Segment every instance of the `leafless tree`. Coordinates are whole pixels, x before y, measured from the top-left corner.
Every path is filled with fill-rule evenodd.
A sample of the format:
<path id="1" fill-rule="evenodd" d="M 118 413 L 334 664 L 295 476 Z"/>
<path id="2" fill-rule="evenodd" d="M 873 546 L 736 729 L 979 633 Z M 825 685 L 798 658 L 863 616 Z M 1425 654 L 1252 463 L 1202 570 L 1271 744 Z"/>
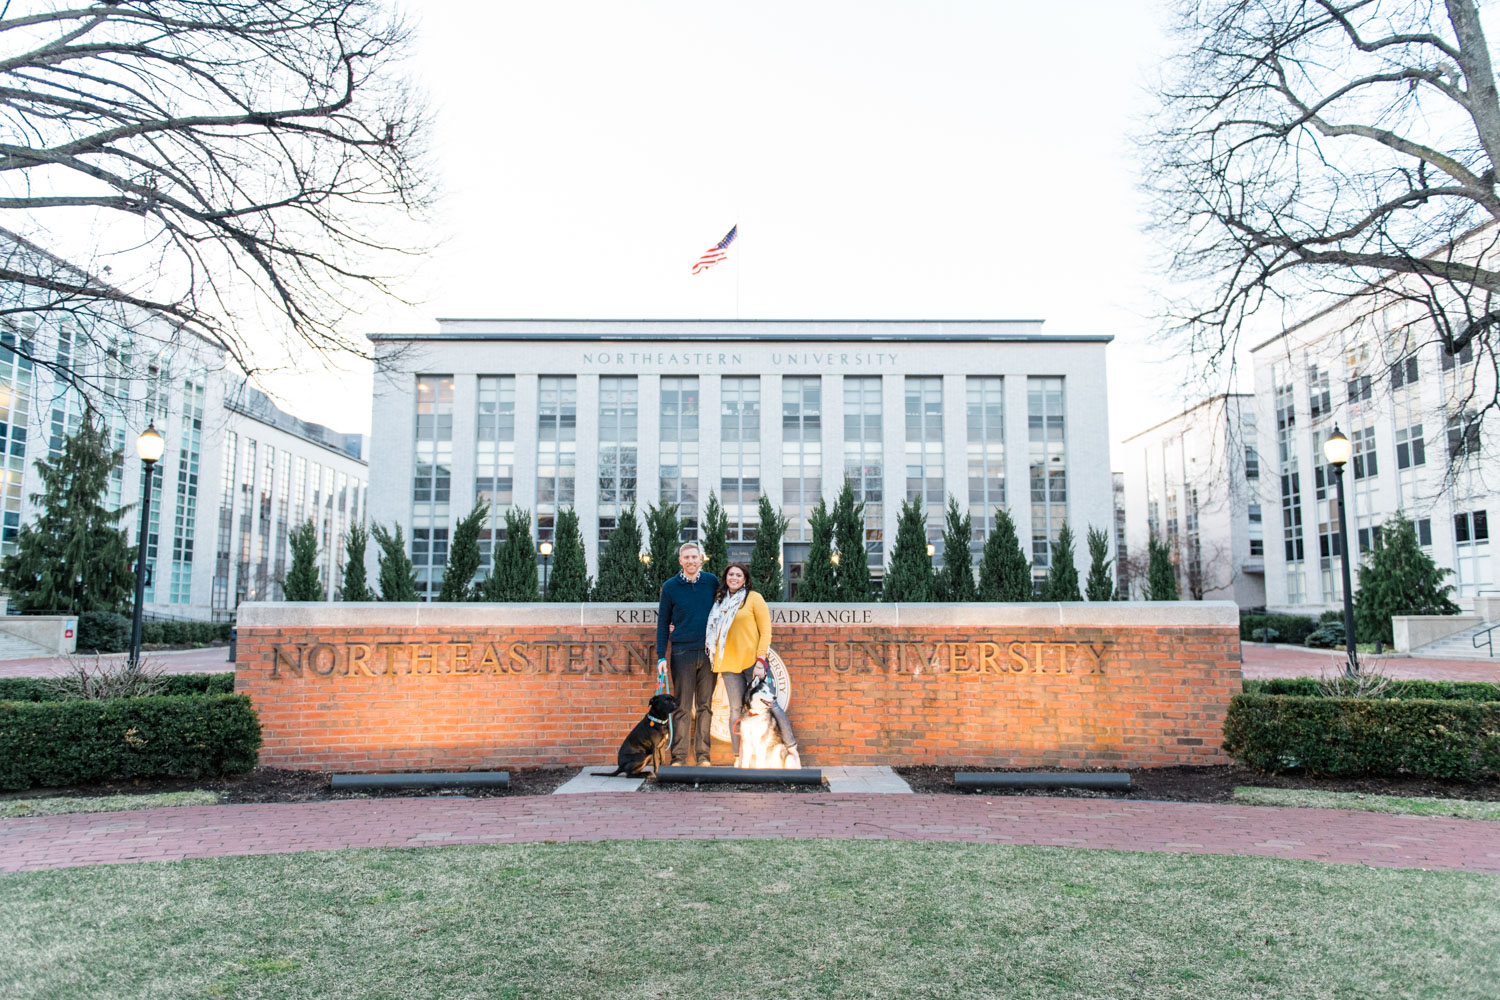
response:
<path id="1" fill-rule="evenodd" d="M 1299 319 L 1338 296 L 1368 297 L 1367 317 L 1377 317 L 1397 353 L 1437 339 L 1451 355 L 1470 348 L 1487 361 L 1479 411 L 1494 409 L 1500 329 L 1500 231 L 1496 163 L 1500 161 L 1500 101 L 1489 47 L 1475 0 L 1181 0 L 1176 11 L 1179 52 L 1168 64 L 1160 90 L 1161 106 L 1142 145 L 1148 160 L 1146 186 L 1156 204 L 1155 227 L 1169 250 L 1168 267 L 1185 295 L 1168 306 L 1169 323 L 1212 368 L 1231 367 L 1241 334 L 1252 321 Z"/>
<path id="2" fill-rule="evenodd" d="M 48 1 L 0 6 L 0 244 L 0 275 L 8 310 L 78 318 L 128 324 L 132 310 L 149 310 L 178 329 L 208 338 L 249 371 L 255 339 L 276 331 L 325 353 L 369 352 L 340 326 L 360 297 L 385 292 L 403 254 L 415 252 L 397 222 L 422 217 L 430 201 L 424 151 L 426 116 L 398 65 L 410 40 L 405 25 L 378 0 L 113 0 L 77 5 Z M 78 251 L 77 231 L 109 234 L 98 251 Z M 120 242 L 120 220 L 131 220 L 128 243 Z"/>

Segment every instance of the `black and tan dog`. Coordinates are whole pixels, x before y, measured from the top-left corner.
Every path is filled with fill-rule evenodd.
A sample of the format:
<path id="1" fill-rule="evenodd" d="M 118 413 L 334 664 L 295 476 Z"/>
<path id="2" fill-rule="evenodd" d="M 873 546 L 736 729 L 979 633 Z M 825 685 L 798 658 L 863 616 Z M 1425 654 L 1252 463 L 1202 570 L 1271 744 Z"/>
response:
<path id="1" fill-rule="evenodd" d="M 659 765 L 660 759 L 670 752 L 669 742 L 670 732 L 669 722 L 671 715 L 678 707 L 677 698 L 668 694 L 657 694 L 651 698 L 646 716 L 630 732 L 619 749 L 617 757 L 618 768 L 612 772 L 591 772 L 598 776 L 640 776 L 649 764 L 653 773 Z"/>

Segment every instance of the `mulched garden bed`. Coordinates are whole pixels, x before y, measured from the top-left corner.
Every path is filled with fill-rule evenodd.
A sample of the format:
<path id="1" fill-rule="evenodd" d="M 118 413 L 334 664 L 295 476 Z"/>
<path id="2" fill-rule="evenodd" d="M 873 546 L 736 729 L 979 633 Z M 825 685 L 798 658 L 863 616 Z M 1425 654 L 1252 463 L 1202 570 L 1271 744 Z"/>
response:
<path id="1" fill-rule="evenodd" d="M 1429 778 L 1318 778 L 1292 773 L 1272 775 L 1237 766 L 1185 766 L 1131 770 L 1132 788 L 1127 792 L 1082 789 L 972 790 L 955 788 L 952 775 L 957 772 L 1006 771 L 1002 768 L 915 766 L 894 768 L 916 793 L 1032 795 L 1204 802 L 1229 802 L 1236 786 L 1251 786 L 1418 797 L 1436 797 L 1500 802 L 1500 781 L 1470 783 L 1441 781 Z M 1064 768 L 1036 768 L 1031 771 L 1059 771 L 1080 770 Z"/>

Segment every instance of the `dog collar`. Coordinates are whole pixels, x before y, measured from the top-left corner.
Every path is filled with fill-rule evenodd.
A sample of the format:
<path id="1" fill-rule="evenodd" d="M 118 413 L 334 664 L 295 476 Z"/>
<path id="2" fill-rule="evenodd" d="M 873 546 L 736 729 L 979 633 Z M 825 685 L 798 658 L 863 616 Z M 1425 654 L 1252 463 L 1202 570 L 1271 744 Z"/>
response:
<path id="1" fill-rule="evenodd" d="M 664 724 L 668 721 L 665 718 L 659 719 L 648 714 L 647 717 L 650 722 L 657 724 Z"/>

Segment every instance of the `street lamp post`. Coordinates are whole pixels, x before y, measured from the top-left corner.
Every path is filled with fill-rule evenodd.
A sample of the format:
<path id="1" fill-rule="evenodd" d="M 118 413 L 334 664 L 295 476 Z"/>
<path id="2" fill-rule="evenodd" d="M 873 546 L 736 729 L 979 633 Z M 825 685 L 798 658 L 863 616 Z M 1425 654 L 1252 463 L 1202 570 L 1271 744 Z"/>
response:
<path id="1" fill-rule="evenodd" d="M 1359 674 L 1354 619 L 1348 535 L 1347 529 L 1343 472 L 1352 452 L 1351 441 L 1335 426 L 1333 432 L 1324 443 L 1325 458 L 1333 468 L 1337 485 L 1337 504 L 1346 643 L 1346 675 L 1353 676 Z"/>
<path id="2" fill-rule="evenodd" d="M 143 608 L 146 568 L 147 539 L 153 475 L 155 463 L 161 458 L 164 450 L 164 439 L 151 423 L 139 437 L 137 443 L 138 454 L 142 461 L 144 470 L 135 588 L 135 593 L 130 650 L 130 666 L 135 667 L 139 666 L 141 643 Z"/>
<path id="3" fill-rule="evenodd" d="M 544 541 L 540 543 L 539 550 L 543 560 L 543 567 L 544 575 L 542 595 L 544 600 L 548 599 L 549 591 L 548 574 L 550 559 L 553 549 L 553 544 L 549 541 Z"/>

